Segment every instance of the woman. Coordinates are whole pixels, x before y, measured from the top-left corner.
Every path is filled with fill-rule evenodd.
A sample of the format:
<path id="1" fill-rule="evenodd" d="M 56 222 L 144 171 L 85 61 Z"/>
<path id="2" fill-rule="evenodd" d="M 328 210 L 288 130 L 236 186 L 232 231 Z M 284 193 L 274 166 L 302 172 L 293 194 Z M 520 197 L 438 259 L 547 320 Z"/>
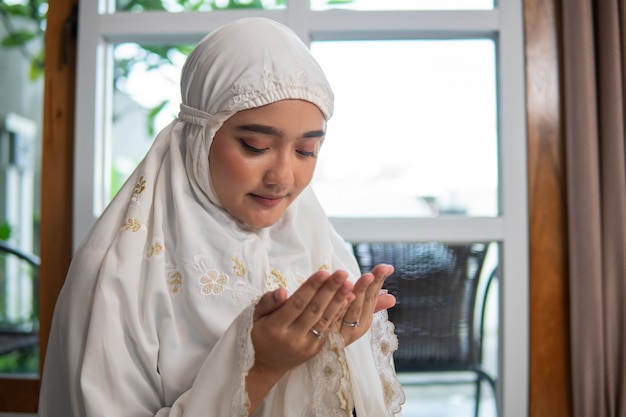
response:
<path id="1" fill-rule="evenodd" d="M 333 95 L 322 72 L 303 43 L 287 27 L 266 19 L 252 18 L 237 21 L 212 32 L 200 42 L 184 64 L 181 83 L 183 101 L 179 117 L 160 133 L 143 161 L 98 221 L 75 255 L 56 307 L 42 381 L 39 416 L 342 416 L 377 417 L 398 414 L 404 397 L 390 362 L 397 341 L 384 311 L 396 302 L 392 295 L 378 294 L 384 280 L 394 269 L 383 264 L 361 277 L 353 256 L 331 226 L 309 186 L 333 106 Z"/>

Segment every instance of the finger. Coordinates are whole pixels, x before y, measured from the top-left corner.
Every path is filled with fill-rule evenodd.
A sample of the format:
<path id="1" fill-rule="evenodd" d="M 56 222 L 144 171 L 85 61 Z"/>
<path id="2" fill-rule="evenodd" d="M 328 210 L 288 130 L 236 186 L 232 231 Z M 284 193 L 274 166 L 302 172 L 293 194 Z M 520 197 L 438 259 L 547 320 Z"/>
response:
<path id="1" fill-rule="evenodd" d="M 366 298 L 370 300 L 376 300 L 385 281 L 393 272 L 393 266 L 384 264 L 380 264 L 375 266 L 372 270 L 372 274 L 374 275 L 374 282 L 367 289 Z"/>
<path id="2" fill-rule="evenodd" d="M 378 304 L 378 296 L 384 280 L 393 272 L 393 267 L 389 265 L 381 264 L 374 267 L 370 273 L 363 274 L 361 278 L 356 282 L 355 289 L 356 299 L 350 306 L 343 317 L 342 324 L 348 327 L 357 327 L 362 320 L 368 320 L 368 317 L 372 315 Z M 385 298 L 382 305 L 383 309 L 388 304 L 395 304 L 395 298 Z"/>
<path id="3" fill-rule="evenodd" d="M 318 290 L 307 305 L 293 322 L 292 327 L 307 331 L 320 322 L 323 329 L 327 328 L 340 308 L 344 305 L 345 301 L 351 290 L 351 284 L 347 283 L 348 274 L 344 271 L 339 270 L 333 273 Z"/>
<path id="4" fill-rule="evenodd" d="M 386 264 L 377 264 L 371 271 L 372 274 L 377 275 L 384 275 L 384 279 L 390 275 L 394 272 L 394 268 L 392 265 Z"/>
<path id="5" fill-rule="evenodd" d="M 297 318 L 307 307 L 314 296 L 329 278 L 330 274 L 325 271 L 318 271 L 309 277 L 284 303 L 281 309 L 277 311 L 273 319 L 276 326 L 291 326 Z"/>
<path id="6" fill-rule="evenodd" d="M 322 330 L 324 331 L 328 329 L 338 318 L 343 316 L 348 305 L 355 297 L 353 293 L 352 294 L 353 285 L 350 281 L 346 280 L 336 292 L 333 299 L 328 304 L 323 314 L 314 327 L 318 331 Z"/>
<path id="7" fill-rule="evenodd" d="M 366 290 L 364 301 L 364 309 L 367 310 L 367 314 L 372 314 L 374 311 L 378 302 L 380 291 L 385 280 L 388 277 L 392 274 L 394 270 L 393 266 L 384 264 L 379 264 L 374 267 L 371 272 L 375 277 L 372 283 Z"/>
<path id="8" fill-rule="evenodd" d="M 356 327 L 360 321 L 362 316 L 363 304 L 367 290 L 374 280 L 374 275 L 370 273 L 367 273 L 362 275 L 356 283 L 355 283 L 353 291 L 354 299 L 349 305 L 342 317 L 342 324 L 348 323 L 348 327 Z"/>
<path id="9" fill-rule="evenodd" d="M 386 293 L 382 293 L 378 295 L 376 304 L 375 308 L 375 312 L 391 308 L 396 305 L 396 297 L 391 294 Z"/>

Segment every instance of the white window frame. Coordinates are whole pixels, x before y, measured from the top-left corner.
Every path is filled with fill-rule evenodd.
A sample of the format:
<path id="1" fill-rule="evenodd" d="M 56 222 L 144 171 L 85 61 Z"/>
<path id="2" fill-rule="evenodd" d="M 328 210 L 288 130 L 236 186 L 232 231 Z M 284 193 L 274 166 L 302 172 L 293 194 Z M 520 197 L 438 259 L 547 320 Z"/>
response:
<path id="1" fill-rule="evenodd" d="M 500 295 L 500 361 L 498 382 L 499 416 L 528 416 L 529 370 L 528 212 L 523 29 L 523 0 L 500 0 L 494 10 L 468 11 L 400 11 L 370 12 L 341 10 L 311 11 L 306 0 L 291 0 L 286 10 L 260 11 L 224 11 L 204 13 L 170 13 L 164 12 L 100 14 L 96 0 L 81 0 L 78 46 L 74 182 L 74 246 L 78 245 L 94 222 L 97 207 L 101 207 L 104 193 L 98 187 L 102 182 L 106 156 L 104 149 L 104 121 L 111 108 L 109 71 L 112 66 L 107 54 L 110 43 L 127 42 L 196 42 L 209 31 L 234 19 L 249 16 L 266 16 L 290 26 L 308 44 L 313 40 L 378 39 L 406 39 L 455 38 L 487 36 L 497 41 L 500 192 L 500 216 L 492 218 L 461 217 L 437 218 L 332 218 L 338 231 L 349 241 L 434 241 L 457 242 L 497 241 L 502 243 Z"/>

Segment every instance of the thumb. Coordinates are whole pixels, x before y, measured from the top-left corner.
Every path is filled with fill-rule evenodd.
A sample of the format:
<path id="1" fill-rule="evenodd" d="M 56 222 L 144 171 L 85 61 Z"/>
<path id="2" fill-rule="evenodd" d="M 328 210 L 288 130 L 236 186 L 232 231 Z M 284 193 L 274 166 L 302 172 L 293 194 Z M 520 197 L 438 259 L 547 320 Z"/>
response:
<path id="1" fill-rule="evenodd" d="M 273 312 L 283 305 L 287 298 L 286 290 L 283 288 L 278 288 L 278 289 L 264 294 L 256 305 L 254 313 L 254 319 L 255 321 L 260 318 Z"/>
<path id="2" fill-rule="evenodd" d="M 375 308 L 375 312 L 377 312 L 386 309 L 392 308 L 396 304 L 396 300 L 395 296 L 392 295 L 385 292 L 381 292 L 378 296 Z M 381 290 L 384 291 L 386 290 Z"/>

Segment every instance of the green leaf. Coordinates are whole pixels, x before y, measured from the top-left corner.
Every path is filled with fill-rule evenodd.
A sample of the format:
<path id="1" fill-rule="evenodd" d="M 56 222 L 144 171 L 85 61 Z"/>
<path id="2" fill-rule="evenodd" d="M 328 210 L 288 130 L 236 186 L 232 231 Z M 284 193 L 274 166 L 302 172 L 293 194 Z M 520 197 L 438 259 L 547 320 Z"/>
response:
<path id="1" fill-rule="evenodd" d="M 150 137 L 154 136 L 156 130 L 155 125 L 156 118 L 163 109 L 167 104 L 170 100 L 164 100 L 156 106 L 150 109 L 148 116 L 148 133 Z"/>
<path id="2" fill-rule="evenodd" d="M 194 45 L 178 45 L 174 47 L 177 51 L 186 56 L 188 56 L 193 50 L 194 49 Z"/>
<path id="3" fill-rule="evenodd" d="M 229 0 L 227 5 L 219 7 L 215 1 L 211 2 L 211 7 L 218 10 L 231 9 L 263 9 L 263 6 L 260 0 Z"/>
<path id="4" fill-rule="evenodd" d="M 29 77 L 31 81 L 37 80 L 43 76 L 44 70 L 44 51 L 43 49 L 38 52 L 36 56 L 34 56 L 30 64 L 30 68 Z"/>
<path id="5" fill-rule="evenodd" d="M 163 5 L 161 0 L 145 0 L 140 2 L 143 6 L 145 10 L 157 10 L 164 11 L 166 10 L 164 6 Z"/>
<path id="6" fill-rule="evenodd" d="M 30 31 L 19 30 L 14 32 L 13 32 L 4 37 L 0 43 L 1 46 L 6 47 L 12 47 L 21 46 L 33 39 L 38 35 Z"/>
<path id="7" fill-rule="evenodd" d="M 125 4 L 117 3 L 117 10 L 130 11 L 142 11 L 155 10 L 162 11 L 166 10 L 163 5 L 161 0 L 130 0 Z"/>
<path id="8" fill-rule="evenodd" d="M 168 55 L 169 51 L 174 48 L 167 46 L 162 46 L 146 45 L 142 45 L 142 48 L 149 52 L 154 54 L 161 58 L 161 59 L 170 63 L 172 62 Z"/>
<path id="9" fill-rule="evenodd" d="M 354 2 L 354 0 L 329 0 L 327 1 L 328 5 L 342 5 L 349 4 Z"/>
<path id="10" fill-rule="evenodd" d="M 9 239 L 11 235 L 12 229 L 9 223 L 5 221 L 0 223 L 0 240 L 4 240 L 5 241 Z"/>
<path id="11" fill-rule="evenodd" d="M 32 14 L 31 9 L 28 5 L 17 4 L 7 5 L 4 1 L 0 1 L 0 13 L 13 16 L 18 16 L 30 18 Z"/>

